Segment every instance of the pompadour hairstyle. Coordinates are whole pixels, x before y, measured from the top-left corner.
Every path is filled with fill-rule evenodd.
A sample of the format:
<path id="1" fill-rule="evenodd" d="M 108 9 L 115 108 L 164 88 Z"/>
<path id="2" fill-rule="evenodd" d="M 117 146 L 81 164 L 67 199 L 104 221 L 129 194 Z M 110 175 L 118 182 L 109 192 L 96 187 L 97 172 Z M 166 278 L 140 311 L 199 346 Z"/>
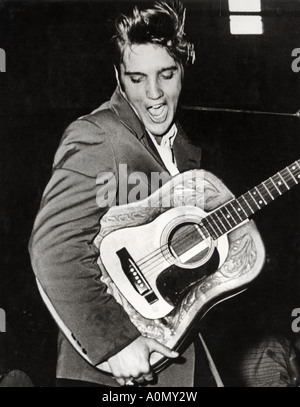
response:
<path id="1" fill-rule="evenodd" d="M 179 63 L 186 67 L 190 63 L 194 63 L 195 57 L 194 45 L 188 39 L 184 31 L 186 10 L 181 1 L 176 0 L 155 1 L 153 8 L 149 8 L 144 10 L 139 10 L 136 6 L 133 10 L 133 14 L 129 16 L 121 15 L 115 20 L 116 33 L 112 39 L 115 50 L 114 61 L 117 68 L 118 68 L 123 59 L 123 54 L 126 46 L 146 44 L 155 44 L 164 47 L 170 55 Z"/>

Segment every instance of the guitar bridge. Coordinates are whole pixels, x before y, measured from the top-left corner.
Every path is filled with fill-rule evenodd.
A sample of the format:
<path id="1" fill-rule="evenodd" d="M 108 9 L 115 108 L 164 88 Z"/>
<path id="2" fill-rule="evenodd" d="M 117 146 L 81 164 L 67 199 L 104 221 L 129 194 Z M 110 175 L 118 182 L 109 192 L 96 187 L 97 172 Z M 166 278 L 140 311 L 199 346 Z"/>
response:
<path id="1" fill-rule="evenodd" d="M 148 301 L 149 304 L 153 304 L 154 302 L 158 301 L 158 298 L 151 288 L 151 287 L 145 278 L 143 274 L 134 261 L 128 252 L 126 248 L 123 248 L 116 252 L 120 260 L 123 271 L 135 290 Z"/>

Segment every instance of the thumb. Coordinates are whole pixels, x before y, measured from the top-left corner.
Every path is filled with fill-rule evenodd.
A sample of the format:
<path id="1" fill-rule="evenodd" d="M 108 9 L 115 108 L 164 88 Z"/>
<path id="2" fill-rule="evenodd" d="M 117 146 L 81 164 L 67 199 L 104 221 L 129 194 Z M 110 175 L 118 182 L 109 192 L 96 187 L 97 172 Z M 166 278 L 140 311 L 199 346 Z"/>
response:
<path id="1" fill-rule="evenodd" d="M 170 349 L 170 348 L 164 345 L 153 339 L 150 343 L 149 345 L 149 349 L 151 353 L 153 352 L 157 352 L 167 357 L 171 358 L 175 358 L 179 356 L 179 353 Z"/>

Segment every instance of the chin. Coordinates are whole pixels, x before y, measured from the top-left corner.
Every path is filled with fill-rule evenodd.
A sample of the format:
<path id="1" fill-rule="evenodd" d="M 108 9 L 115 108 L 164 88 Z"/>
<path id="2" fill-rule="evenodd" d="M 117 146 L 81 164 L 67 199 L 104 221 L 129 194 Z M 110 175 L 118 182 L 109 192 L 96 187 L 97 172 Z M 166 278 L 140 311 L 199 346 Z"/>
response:
<path id="1" fill-rule="evenodd" d="M 170 124 L 166 124 L 154 126 L 153 125 L 148 127 L 148 131 L 155 136 L 162 136 L 167 133 L 170 128 L 172 124 L 172 123 Z"/>

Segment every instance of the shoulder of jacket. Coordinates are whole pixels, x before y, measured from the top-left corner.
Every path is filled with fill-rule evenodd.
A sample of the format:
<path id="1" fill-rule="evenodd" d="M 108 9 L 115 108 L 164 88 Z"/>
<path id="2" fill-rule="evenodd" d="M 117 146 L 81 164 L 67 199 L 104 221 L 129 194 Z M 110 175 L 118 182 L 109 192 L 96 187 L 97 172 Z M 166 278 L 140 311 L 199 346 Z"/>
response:
<path id="1" fill-rule="evenodd" d="M 80 117 L 76 120 L 80 121 L 84 121 L 92 123 L 101 128 L 105 127 L 107 124 L 112 125 L 120 121 L 119 118 L 109 106 L 108 104 L 104 104 L 99 108 L 88 114 Z"/>
<path id="2" fill-rule="evenodd" d="M 115 122 L 117 117 L 111 109 L 103 109 L 80 117 L 73 121 L 68 126 L 65 130 L 61 140 L 60 145 L 66 145 L 76 143 L 87 145 L 92 144 L 96 144 L 103 143 L 107 137 L 106 136 L 113 122 Z"/>
<path id="3" fill-rule="evenodd" d="M 94 162 L 96 166 L 99 161 L 107 161 L 108 156 L 113 156 L 112 145 L 106 123 L 113 120 L 114 113 L 109 109 L 105 109 L 79 118 L 74 121 L 66 128 L 55 155 L 53 166 L 55 168 L 77 168 L 77 171 L 82 172 L 92 168 Z M 88 171 L 93 173 L 96 171 Z M 82 167 L 80 169 L 76 167 Z"/>

